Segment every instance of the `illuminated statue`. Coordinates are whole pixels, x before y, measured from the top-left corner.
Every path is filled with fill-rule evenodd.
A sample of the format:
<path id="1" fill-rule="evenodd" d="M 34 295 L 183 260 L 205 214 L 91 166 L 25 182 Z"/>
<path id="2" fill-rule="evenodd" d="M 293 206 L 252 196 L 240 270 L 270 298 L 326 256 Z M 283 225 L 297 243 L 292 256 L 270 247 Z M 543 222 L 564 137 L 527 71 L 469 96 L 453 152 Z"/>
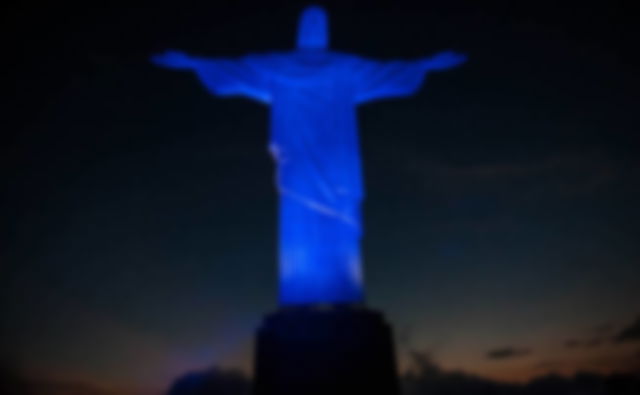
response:
<path id="1" fill-rule="evenodd" d="M 464 62 L 465 56 L 451 52 L 444 52 L 432 57 L 413 60 L 378 61 L 329 50 L 327 16 L 322 8 L 313 5 L 305 10 L 300 19 L 296 49 L 290 52 L 254 54 L 234 59 L 195 57 L 174 50 L 153 57 L 153 63 L 164 67 L 194 72 L 212 94 L 222 96 L 241 95 L 261 102 L 271 107 L 271 125 L 269 150 L 277 165 L 276 183 L 280 196 L 280 228 L 279 239 L 280 303 L 286 305 L 325 303 L 357 303 L 363 301 L 363 290 L 360 255 L 361 222 L 360 209 L 363 191 L 355 106 L 377 99 L 409 96 L 418 90 L 427 72 L 449 69 Z"/>

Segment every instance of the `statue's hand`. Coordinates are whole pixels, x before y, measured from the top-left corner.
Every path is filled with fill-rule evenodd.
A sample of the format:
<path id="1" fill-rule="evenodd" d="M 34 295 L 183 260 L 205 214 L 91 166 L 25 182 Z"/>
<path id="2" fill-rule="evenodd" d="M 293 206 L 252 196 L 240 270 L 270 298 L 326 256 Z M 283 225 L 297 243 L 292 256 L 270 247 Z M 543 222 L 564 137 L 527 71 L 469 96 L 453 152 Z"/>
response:
<path id="1" fill-rule="evenodd" d="M 462 64 L 467 60 L 467 56 L 463 54 L 452 51 L 445 51 L 437 54 L 430 58 L 426 59 L 424 64 L 427 69 L 434 70 L 445 70 L 451 68 L 456 67 Z"/>
<path id="2" fill-rule="evenodd" d="M 155 55 L 151 57 L 151 61 L 155 64 L 159 66 L 176 69 L 187 69 L 191 67 L 193 62 L 191 58 L 183 52 L 171 50 L 169 50 L 161 54 Z"/>

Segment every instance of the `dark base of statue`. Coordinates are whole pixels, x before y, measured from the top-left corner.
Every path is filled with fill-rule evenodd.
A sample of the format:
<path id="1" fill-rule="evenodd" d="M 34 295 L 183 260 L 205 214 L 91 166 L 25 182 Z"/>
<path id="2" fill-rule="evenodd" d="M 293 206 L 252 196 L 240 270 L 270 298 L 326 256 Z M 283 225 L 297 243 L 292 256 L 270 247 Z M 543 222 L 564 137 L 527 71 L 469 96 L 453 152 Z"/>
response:
<path id="1" fill-rule="evenodd" d="M 267 316 L 257 334 L 254 388 L 254 395 L 305 395 L 366 394 L 399 395 L 399 390 L 395 362 L 391 329 L 385 322 L 381 313 L 361 307 L 335 306 L 310 306 L 283 309 Z"/>

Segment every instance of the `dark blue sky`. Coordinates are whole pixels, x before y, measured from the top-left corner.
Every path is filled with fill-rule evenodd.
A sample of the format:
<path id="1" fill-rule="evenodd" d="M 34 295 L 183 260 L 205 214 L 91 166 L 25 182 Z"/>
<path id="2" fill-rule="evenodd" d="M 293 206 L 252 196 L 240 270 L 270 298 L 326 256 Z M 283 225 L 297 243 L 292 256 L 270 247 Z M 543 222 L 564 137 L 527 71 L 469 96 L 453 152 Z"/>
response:
<path id="1" fill-rule="evenodd" d="M 617 343 L 614 336 L 633 323 L 640 312 L 640 250 L 637 239 L 640 216 L 640 147 L 636 109 L 640 87 L 632 21 L 628 9 L 613 5 L 566 7 L 538 2 L 481 6 L 472 1 L 425 5 L 373 2 L 367 8 L 345 1 L 328 3 L 334 48 L 379 58 L 424 56 L 446 48 L 467 52 L 471 60 L 462 68 L 430 77 L 416 98 L 364 105 L 359 114 L 366 183 L 364 261 L 369 304 L 386 312 L 396 331 L 401 362 L 409 349 L 428 350 L 439 365 L 502 380 L 522 380 L 551 371 L 569 373 L 577 369 L 604 371 L 632 366 L 629 358 L 640 348 L 636 335 Z M 159 388 L 185 370 L 216 364 L 250 369 L 251 337 L 263 314 L 276 307 L 276 199 L 272 179 L 273 167 L 266 151 L 268 114 L 266 108 L 246 100 L 212 98 L 192 76 L 153 68 L 147 56 L 170 47 L 204 55 L 230 55 L 293 47 L 296 17 L 306 3 L 241 4 L 204 2 L 198 5 L 151 5 L 139 8 L 112 6 L 17 5 L 5 16 L 11 69 L 2 77 L 14 88 L 2 130 L 1 169 L 5 186 L 1 253 L 4 358 L 34 376 L 80 379 L 107 385 Z"/>

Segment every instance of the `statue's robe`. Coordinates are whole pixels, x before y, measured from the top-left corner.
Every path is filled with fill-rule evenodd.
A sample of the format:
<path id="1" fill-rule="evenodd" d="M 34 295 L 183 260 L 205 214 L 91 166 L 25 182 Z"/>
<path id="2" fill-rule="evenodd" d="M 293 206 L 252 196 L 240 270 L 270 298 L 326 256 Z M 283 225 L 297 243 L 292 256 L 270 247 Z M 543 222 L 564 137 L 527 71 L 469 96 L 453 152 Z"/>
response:
<path id="1" fill-rule="evenodd" d="M 295 52 L 252 55 L 234 59 L 216 58 L 194 58 L 192 68 L 211 93 L 221 96 L 241 95 L 267 104 L 271 108 L 270 151 L 277 165 L 276 183 L 280 193 L 279 240 L 280 302 L 286 305 L 316 303 L 352 303 L 363 301 L 363 292 L 359 242 L 361 233 L 360 204 L 363 197 L 362 176 L 357 129 L 356 105 L 377 99 L 410 95 L 419 88 L 425 75 L 423 61 L 374 61 L 351 55 L 325 51 L 293 51 Z"/>

